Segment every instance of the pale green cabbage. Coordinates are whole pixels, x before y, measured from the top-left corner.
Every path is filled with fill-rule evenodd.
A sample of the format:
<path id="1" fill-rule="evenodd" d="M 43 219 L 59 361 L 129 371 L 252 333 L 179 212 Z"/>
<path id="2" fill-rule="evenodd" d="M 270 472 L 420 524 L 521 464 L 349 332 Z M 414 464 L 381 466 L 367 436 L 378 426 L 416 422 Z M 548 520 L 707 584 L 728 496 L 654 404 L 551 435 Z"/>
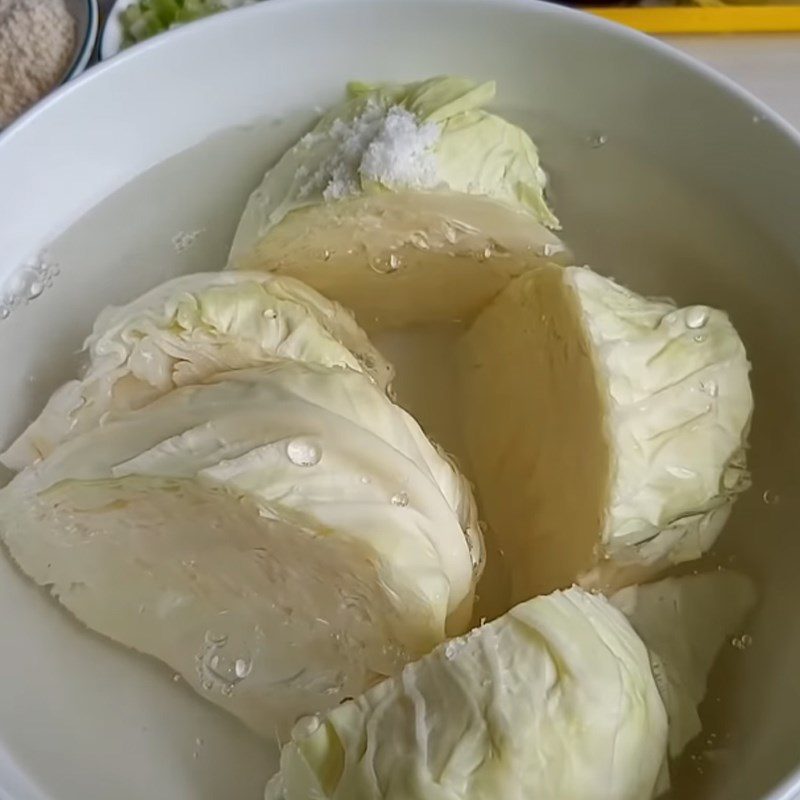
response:
<path id="1" fill-rule="evenodd" d="M 753 405 L 747 356 L 742 341 L 725 313 L 705 306 L 678 308 L 673 302 L 646 299 L 585 268 L 548 266 L 529 271 L 516 278 L 480 313 L 463 339 L 459 355 L 463 429 L 482 511 L 508 561 L 512 603 L 568 585 L 580 575 L 582 585 L 609 588 L 643 580 L 669 565 L 697 558 L 715 542 L 738 494 L 750 485 L 744 457 Z"/>
<path id="2" fill-rule="evenodd" d="M 653 672 L 669 718 L 669 756 L 677 757 L 702 728 L 698 707 L 705 696 L 708 676 L 722 646 L 735 633 L 739 633 L 744 619 L 755 603 L 755 589 L 751 579 L 735 572 L 718 571 L 708 573 L 664 579 L 655 583 L 625 588 L 613 595 L 610 601 L 625 614 L 650 651 Z"/>
<path id="3" fill-rule="evenodd" d="M 680 562 L 698 558 L 713 544 L 728 517 L 735 497 L 751 484 L 745 463 L 746 442 L 754 403 L 748 377 L 750 367 L 743 343 L 725 312 L 704 306 L 680 308 L 670 301 L 649 300 L 585 268 L 569 268 L 565 276 L 576 295 L 593 348 L 599 382 L 607 403 L 607 434 L 612 441 L 614 462 L 611 495 L 602 535 L 608 554 L 621 562 Z"/>
<path id="4" fill-rule="evenodd" d="M 25 573 L 45 586 L 86 625 L 124 644 L 162 659 L 196 688 L 265 735 L 286 727 L 300 714 L 327 707 L 360 692 L 467 625 L 482 558 L 474 504 L 468 483 L 429 442 L 416 423 L 363 372 L 281 359 L 266 367 L 219 374 L 203 384 L 176 388 L 138 410 L 117 412 L 100 426 L 66 440 L 41 461 L 18 475 L 0 494 L 0 530 L 8 550 Z M 240 659 L 247 673 L 240 681 L 231 671 Z"/>
<path id="5" fill-rule="evenodd" d="M 350 84 L 347 99 L 327 112 L 317 124 L 269 170 L 250 198 L 233 241 L 230 260 L 233 265 L 293 210 L 364 194 L 405 191 L 444 191 L 485 197 L 525 213 L 546 226 L 559 227 L 544 198 L 546 180 L 534 143 L 522 129 L 483 109 L 496 93 L 494 82 L 478 84 L 464 78 L 438 77 L 410 84 Z"/>
<path id="6" fill-rule="evenodd" d="M 48 454 L 62 439 L 93 428 L 112 413 L 141 407 L 175 387 L 197 383 L 216 373 L 265 364 L 280 358 L 365 371 L 384 389 L 392 378 L 392 368 L 375 349 L 347 311 L 296 280 L 259 273 L 210 273 L 189 275 L 170 280 L 125 306 L 105 308 L 84 345 L 89 360 L 83 378 L 70 381 L 55 392 L 42 413 L 0 458 L 5 465 L 18 470 Z"/>
<path id="7" fill-rule="evenodd" d="M 281 755 L 281 769 L 267 787 L 266 800 L 564 800 L 648 800 L 659 790 L 666 763 L 667 718 L 650 669 L 647 651 L 623 616 L 604 599 L 575 588 L 525 602 L 495 621 L 443 645 L 401 673 L 321 717 L 301 720 Z"/>
<path id="8" fill-rule="evenodd" d="M 316 125 L 267 172 L 242 214 L 229 254 L 228 269 L 266 270 L 297 278 L 352 310 L 361 324 L 370 331 L 471 318 L 511 280 L 534 265 L 555 258 L 566 263 L 566 248 L 550 229 L 559 226 L 544 197 L 546 181 L 534 143 L 523 130 L 484 109 L 495 93 L 494 83 L 477 84 L 464 78 L 438 77 L 412 84 L 350 84 L 347 99 L 327 112 Z"/>

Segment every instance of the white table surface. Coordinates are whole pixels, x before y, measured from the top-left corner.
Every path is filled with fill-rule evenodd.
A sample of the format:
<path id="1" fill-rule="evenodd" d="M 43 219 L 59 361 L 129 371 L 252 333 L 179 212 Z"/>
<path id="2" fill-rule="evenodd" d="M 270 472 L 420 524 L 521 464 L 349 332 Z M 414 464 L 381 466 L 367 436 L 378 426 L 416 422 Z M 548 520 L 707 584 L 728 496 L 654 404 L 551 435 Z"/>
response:
<path id="1" fill-rule="evenodd" d="M 737 82 L 776 111 L 800 131 L 800 34 L 790 35 L 683 36 L 679 37 L 664 37 L 664 41 L 714 68 Z"/>

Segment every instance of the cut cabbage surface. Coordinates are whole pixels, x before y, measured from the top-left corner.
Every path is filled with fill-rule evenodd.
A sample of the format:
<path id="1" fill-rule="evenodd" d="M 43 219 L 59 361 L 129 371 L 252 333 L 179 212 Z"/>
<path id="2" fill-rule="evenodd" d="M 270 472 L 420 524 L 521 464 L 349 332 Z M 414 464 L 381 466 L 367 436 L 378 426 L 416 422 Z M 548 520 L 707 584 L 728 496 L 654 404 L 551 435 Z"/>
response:
<path id="1" fill-rule="evenodd" d="M 99 316 L 85 345 L 88 362 L 83 378 L 70 381 L 55 392 L 42 413 L 0 458 L 5 465 L 18 470 L 48 454 L 61 440 L 96 427 L 108 414 L 140 407 L 176 387 L 200 382 L 216 373 L 268 363 L 280 358 L 365 371 L 383 388 L 390 382 L 393 370 L 354 321 L 351 313 L 292 278 L 277 278 L 262 272 L 248 273 L 214 272 L 183 276 L 160 285 L 126 306 L 106 308 Z"/>
<path id="2" fill-rule="evenodd" d="M 706 693 L 708 676 L 722 646 L 731 635 L 739 631 L 746 616 L 755 604 L 756 594 L 752 581 L 742 574 L 718 571 L 663 579 L 654 583 L 624 588 L 612 596 L 611 602 L 625 614 L 649 650 L 654 675 L 669 717 L 669 753 L 675 759 L 702 729 L 698 708 Z"/>
<path id="3" fill-rule="evenodd" d="M 699 557 L 715 541 L 737 494 L 749 485 L 744 449 L 753 405 L 743 344 L 724 312 L 701 306 L 679 309 L 672 302 L 647 300 L 586 268 L 549 266 L 517 277 L 479 316 L 465 336 L 460 352 L 463 428 L 482 512 L 509 564 L 512 603 L 571 584 L 579 574 L 586 585 L 607 587 L 631 582 L 671 564 Z"/>
<path id="4" fill-rule="evenodd" d="M 360 324 L 369 330 L 402 327 L 415 324 L 471 319 L 515 276 L 540 263 L 568 260 L 567 250 L 557 238 L 528 214 L 479 195 L 404 191 L 360 196 L 312 206 L 293 212 L 235 262 L 239 268 L 268 270 L 277 274 L 295 277 L 354 311 Z"/>
<path id="5" fill-rule="evenodd" d="M 266 788 L 266 800 L 513 800 L 647 800 L 657 792 L 666 766 L 667 718 L 651 672 L 646 649 L 623 616 L 602 597 L 574 588 L 521 603 L 499 619 L 439 646 L 433 653 L 404 668 L 403 672 L 321 716 L 300 720 L 281 755 L 281 769 Z"/>
<path id="6" fill-rule="evenodd" d="M 100 427 L 71 438 L 0 491 L 0 531 L 11 556 L 32 579 L 45 586 L 86 625 L 134 649 L 159 657 L 197 689 L 267 736 L 284 729 L 300 715 L 332 706 L 431 649 L 448 634 L 465 630 L 483 557 L 469 484 L 429 442 L 411 417 L 391 402 L 366 373 L 279 360 L 270 366 L 221 374 L 205 384 L 175 389 L 136 411 L 118 411 Z"/>

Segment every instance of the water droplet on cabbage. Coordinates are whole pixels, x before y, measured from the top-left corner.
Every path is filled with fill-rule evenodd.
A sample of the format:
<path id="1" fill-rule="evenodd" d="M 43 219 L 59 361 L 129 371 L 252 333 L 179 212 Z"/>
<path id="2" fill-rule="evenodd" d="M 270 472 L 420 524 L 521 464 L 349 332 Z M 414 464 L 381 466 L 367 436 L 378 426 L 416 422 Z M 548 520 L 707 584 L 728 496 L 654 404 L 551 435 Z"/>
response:
<path id="1" fill-rule="evenodd" d="M 400 492 L 395 494 L 391 498 L 391 503 L 396 506 L 401 507 L 407 507 L 409 500 L 408 496 L 406 492 Z"/>
<path id="2" fill-rule="evenodd" d="M 298 466 L 306 467 L 310 467 L 318 464 L 322 456 L 322 449 L 314 442 L 307 439 L 296 439 L 289 442 L 286 449 L 287 455 L 291 462 Z"/>
<path id="3" fill-rule="evenodd" d="M 709 308 L 702 306 L 693 306 L 685 310 L 685 323 L 687 327 L 694 330 L 702 328 L 706 325 L 710 316 Z"/>
<path id="4" fill-rule="evenodd" d="M 713 379 L 709 379 L 701 382 L 700 387 L 702 391 L 712 397 L 717 397 L 719 389 L 717 382 Z"/>
<path id="5" fill-rule="evenodd" d="M 316 715 L 307 715 L 299 718 L 295 723 L 291 732 L 291 738 L 295 741 L 299 741 L 313 735 L 319 728 L 321 723 L 320 718 Z"/>

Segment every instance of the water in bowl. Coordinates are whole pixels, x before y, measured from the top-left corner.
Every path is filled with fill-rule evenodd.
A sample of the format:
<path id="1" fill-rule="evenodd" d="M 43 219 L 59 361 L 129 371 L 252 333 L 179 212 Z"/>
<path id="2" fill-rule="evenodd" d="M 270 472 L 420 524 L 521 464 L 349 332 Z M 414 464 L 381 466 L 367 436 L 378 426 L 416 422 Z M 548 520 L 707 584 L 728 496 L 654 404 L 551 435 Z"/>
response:
<path id="1" fill-rule="evenodd" d="M 799 423 L 791 399 L 798 394 L 783 341 L 800 341 L 800 317 L 793 308 L 800 293 L 800 278 L 787 257 L 735 210 L 676 164 L 657 164 L 616 136 L 567 129 L 553 118 L 530 119 L 507 108 L 504 113 L 533 132 L 552 180 L 550 196 L 564 225 L 564 236 L 579 260 L 645 294 L 673 296 L 681 304 L 704 303 L 728 309 L 751 355 L 756 406 L 750 457 L 755 487 L 740 500 L 718 548 L 694 569 L 732 565 L 753 575 L 763 588 L 759 611 L 748 626 L 725 651 L 715 669 L 703 708 L 705 731 L 673 769 L 675 799 L 748 797 L 747 787 L 726 785 L 727 764 L 733 759 L 756 761 L 767 747 L 788 765 L 795 754 L 792 740 L 758 733 L 783 703 L 764 678 L 800 660 L 799 624 L 773 612 L 783 592 L 797 592 L 794 565 L 800 562 L 800 545 L 793 533 L 798 510 L 797 489 L 786 483 L 800 455 Z M 60 272 L 29 304 L 18 304 L 1 324 L 0 358 L 17 390 L 6 397 L 0 432 L 6 443 L 34 416 L 52 391 L 77 370 L 79 346 L 103 305 L 125 302 L 165 279 L 183 273 L 221 268 L 245 200 L 267 167 L 308 124 L 308 116 L 278 121 L 262 120 L 221 133 L 157 165 L 90 210 L 47 247 L 42 259 Z M 0 679 L 8 685 L 24 685 L 33 698 L 84 697 L 88 712 L 79 742 L 67 742 L 52 758 L 42 759 L 37 739 L 20 724 L 2 742 L 18 762 L 34 768 L 41 786 L 55 794 L 63 778 L 87 800 L 113 795 L 121 800 L 174 789 L 173 797 L 251 799 L 275 763 L 274 756 L 236 723 L 203 703 L 157 664 L 98 639 L 76 625 L 51 602 L 15 576 L 4 583 L 0 601 L 21 604 L 24 623 L 0 632 L 3 641 L 13 641 L 20 658 L 0 661 Z M 397 365 L 396 394 L 433 437 L 458 456 L 463 450 L 452 409 L 458 398 L 450 353 L 463 321 L 450 322 L 379 335 L 377 343 Z M 115 781 L 111 767 L 103 788 L 74 774 L 88 751 L 112 754 L 127 743 L 141 748 L 141 739 L 153 745 L 152 770 L 135 788 Z M 491 567 L 479 592 L 487 617 L 503 609 L 503 554 L 490 549 Z M 70 705 L 61 699 L 52 714 L 55 730 L 68 723 Z M 26 659 L 42 658 L 48 672 L 24 670 Z M 783 548 L 787 557 L 776 567 L 770 548 Z M 191 757 L 198 735 L 206 742 L 201 757 Z M 48 347 L 19 347 L 34 337 Z M 626 187 L 619 186 L 618 175 L 629 176 Z M 114 728 L 105 730 L 113 707 Z M 769 655 L 782 652 L 779 665 Z"/>

